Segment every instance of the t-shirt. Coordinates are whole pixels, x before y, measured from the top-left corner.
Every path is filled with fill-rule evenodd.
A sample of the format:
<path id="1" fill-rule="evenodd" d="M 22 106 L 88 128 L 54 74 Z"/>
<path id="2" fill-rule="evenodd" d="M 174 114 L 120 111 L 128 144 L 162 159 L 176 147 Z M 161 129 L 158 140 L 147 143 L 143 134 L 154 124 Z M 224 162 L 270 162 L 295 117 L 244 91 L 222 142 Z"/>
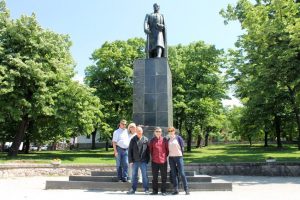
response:
<path id="1" fill-rule="evenodd" d="M 172 138 L 171 136 L 168 143 L 169 145 L 169 156 L 172 157 L 182 156 L 182 153 L 180 145 L 177 139 L 175 138 L 177 137 Z"/>
<path id="2" fill-rule="evenodd" d="M 130 139 L 130 135 L 128 133 L 127 129 L 123 129 L 119 128 L 120 129 L 115 130 L 113 134 L 113 138 L 112 141 L 117 143 L 117 147 L 118 146 L 122 148 L 127 149 L 129 146 Z"/>

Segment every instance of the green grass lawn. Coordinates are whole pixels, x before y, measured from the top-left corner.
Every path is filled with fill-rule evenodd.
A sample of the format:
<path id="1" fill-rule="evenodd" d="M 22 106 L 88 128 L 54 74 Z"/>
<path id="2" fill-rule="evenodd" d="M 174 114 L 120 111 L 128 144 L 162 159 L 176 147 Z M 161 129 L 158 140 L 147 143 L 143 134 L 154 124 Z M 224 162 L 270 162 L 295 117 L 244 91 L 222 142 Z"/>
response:
<path id="1" fill-rule="evenodd" d="M 54 159 L 58 158 L 62 160 L 62 164 L 111 164 L 115 163 L 115 161 L 113 155 L 113 151 L 111 150 L 107 152 L 103 149 L 101 150 L 90 150 L 68 151 L 47 151 L 33 152 L 29 154 L 19 154 L 17 158 L 15 159 L 8 159 L 6 155 L 6 153 L 0 153 L 0 163 L 38 163 L 42 164 L 49 163 Z"/>
<path id="2" fill-rule="evenodd" d="M 271 157 L 275 158 L 279 161 L 300 161 L 300 152 L 296 146 L 286 146 L 280 150 L 273 146 L 265 148 L 260 145 L 254 145 L 252 148 L 247 145 L 213 145 L 211 146 L 199 149 L 192 149 L 192 153 L 185 153 L 184 158 L 186 163 L 223 163 L 246 162 L 265 162 L 265 158 Z M 60 158 L 63 164 L 115 164 L 112 148 L 107 152 L 103 149 L 101 150 L 91 150 L 69 151 L 49 151 L 35 152 L 28 154 L 19 154 L 18 159 L 7 159 L 6 153 L 0 153 L 0 163 L 50 163 L 51 160 L 55 158 Z"/>
<path id="3" fill-rule="evenodd" d="M 282 149 L 278 149 L 274 146 L 269 146 L 271 147 L 266 148 L 261 145 L 255 145 L 251 147 L 248 145 L 244 145 L 238 144 L 240 145 L 217 145 L 209 146 L 204 148 L 196 149 L 192 149 L 192 153 L 185 153 L 184 158 L 186 163 L 223 163 L 246 162 L 265 162 L 266 158 L 271 157 L 275 158 L 278 161 L 300 161 L 300 152 L 296 146 L 286 146 Z"/>

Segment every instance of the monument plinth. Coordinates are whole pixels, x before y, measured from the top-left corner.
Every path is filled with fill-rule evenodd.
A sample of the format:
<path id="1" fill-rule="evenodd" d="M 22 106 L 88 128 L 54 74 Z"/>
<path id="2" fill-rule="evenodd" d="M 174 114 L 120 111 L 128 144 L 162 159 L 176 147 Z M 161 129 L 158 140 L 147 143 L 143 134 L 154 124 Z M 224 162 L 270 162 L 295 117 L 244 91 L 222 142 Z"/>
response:
<path id="1" fill-rule="evenodd" d="M 172 93 L 172 81 L 171 72 L 169 67 L 167 58 L 150 58 L 148 59 L 139 59 L 134 62 L 134 68 L 133 101 L 133 120 L 136 124 L 140 125 L 144 125 L 144 134 L 151 138 L 155 127 L 160 126 L 163 130 L 164 134 L 167 134 L 166 130 L 168 126 L 173 126 L 173 116 Z"/>

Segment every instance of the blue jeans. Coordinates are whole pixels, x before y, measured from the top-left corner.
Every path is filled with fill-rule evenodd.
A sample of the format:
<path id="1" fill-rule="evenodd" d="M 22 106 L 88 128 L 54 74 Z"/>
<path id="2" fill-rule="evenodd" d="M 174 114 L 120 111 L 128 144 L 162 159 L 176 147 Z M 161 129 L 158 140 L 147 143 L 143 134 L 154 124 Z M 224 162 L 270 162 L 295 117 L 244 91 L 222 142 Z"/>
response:
<path id="1" fill-rule="evenodd" d="M 116 164 L 118 179 L 121 180 L 127 181 L 128 175 L 128 150 L 124 149 L 121 148 L 117 146 L 118 157 L 117 155 L 116 160 Z"/>
<path id="2" fill-rule="evenodd" d="M 171 170 L 171 173 L 173 185 L 175 191 L 178 191 L 178 179 L 180 175 L 183 183 L 184 189 L 185 191 L 188 190 L 188 185 L 187 180 L 185 174 L 184 168 L 183 157 L 181 156 L 177 156 L 179 157 L 169 157 L 169 162 Z"/>
<path id="3" fill-rule="evenodd" d="M 149 189 L 149 183 L 147 171 L 147 163 L 145 162 L 134 162 L 132 168 L 132 188 L 135 192 L 136 191 L 138 182 L 138 171 L 139 167 L 141 169 L 142 179 L 144 191 L 148 191 Z"/>

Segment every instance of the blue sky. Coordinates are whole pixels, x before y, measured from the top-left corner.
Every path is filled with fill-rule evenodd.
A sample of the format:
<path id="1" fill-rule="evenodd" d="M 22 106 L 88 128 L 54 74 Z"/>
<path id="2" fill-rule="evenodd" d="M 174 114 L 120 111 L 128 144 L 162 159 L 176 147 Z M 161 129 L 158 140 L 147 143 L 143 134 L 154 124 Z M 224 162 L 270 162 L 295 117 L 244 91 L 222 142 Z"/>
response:
<path id="1" fill-rule="evenodd" d="M 168 31 L 168 45 L 184 44 L 188 44 L 192 42 L 202 40 L 219 48 L 225 49 L 234 47 L 234 43 L 242 32 L 239 23 L 231 23 L 225 27 L 223 19 L 218 12 L 229 4 L 235 4 L 238 0 L 159 0 L 155 1 L 143 0 L 6 0 L 7 7 L 10 11 L 13 18 L 19 18 L 22 14 L 29 15 L 35 13 L 39 22 L 43 28 L 49 29 L 58 33 L 66 34 L 70 35 L 73 45 L 71 49 L 73 57 L 77 65 L 75 69 L 77 72 L 76 80 L 82 80 L 84 76 L 84 70 L 88 65 L 92 64 L 90 57 L 93 51 L 101 46 L 105 41 L 124 40 L 134 37 L 145 37 L 143 30 L 143 23 L 145 15 L 153 11 L 152 5 L 158 2 L 165 17 Z"/>

